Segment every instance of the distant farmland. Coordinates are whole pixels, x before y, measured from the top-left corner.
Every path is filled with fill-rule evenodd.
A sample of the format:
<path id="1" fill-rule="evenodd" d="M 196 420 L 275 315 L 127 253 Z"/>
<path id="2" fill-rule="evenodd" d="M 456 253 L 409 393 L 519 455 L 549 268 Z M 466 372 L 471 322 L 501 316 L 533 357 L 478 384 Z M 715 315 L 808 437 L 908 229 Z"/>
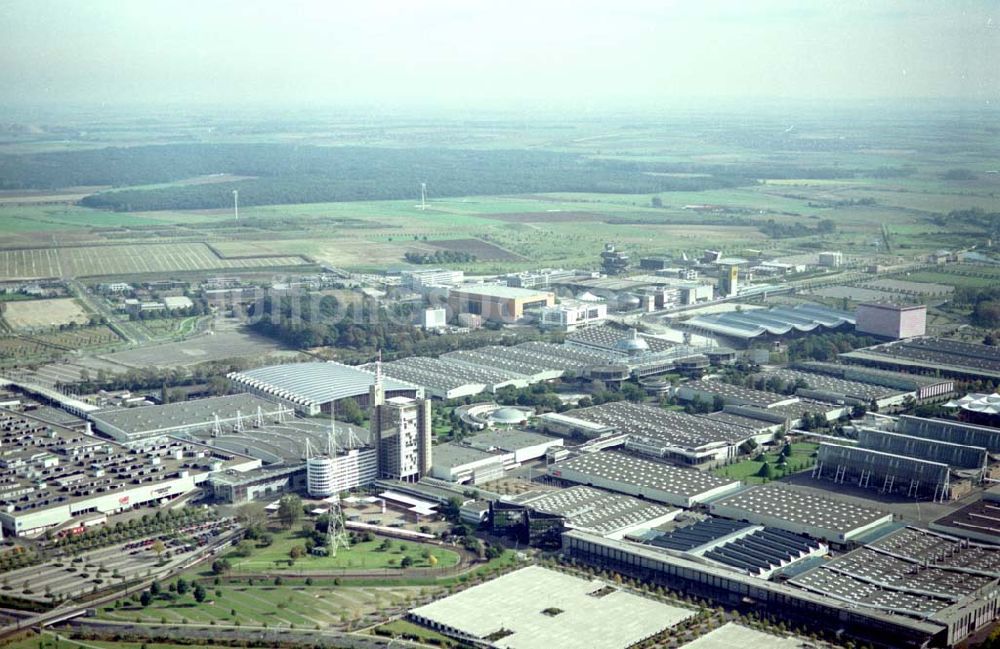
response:
<path id="1" fill-rule="evenodd" d="M 228 258 L 220 256 L 205 243 L 174 243 L 170 244 L 145 244 L 0 250 L 0 276 L 1 280 L 141 274 L 204 270 L 259 269 L 307 265 L 308 261 L 300 256 L 265 256 L 242 258 Z"/>

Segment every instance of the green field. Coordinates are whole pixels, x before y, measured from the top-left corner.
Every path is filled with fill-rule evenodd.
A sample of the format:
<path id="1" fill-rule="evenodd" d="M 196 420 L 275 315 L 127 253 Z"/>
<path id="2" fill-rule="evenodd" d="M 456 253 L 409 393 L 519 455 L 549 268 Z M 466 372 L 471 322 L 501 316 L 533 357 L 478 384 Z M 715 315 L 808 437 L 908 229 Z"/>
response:
<path id="1" fill-rule="evenodd" d="M 208 593 L 205 603 L 197 603 L 190 592 L 171 600 L 161 596 L 146 607 L 130 600 L 122 602 L 122 607 L 107 606 L 99 610 L 99 616 L 104 619 L 126 621 L 205 624 L 257 626 L 311 628 L 338 625 L 390 607 L 404 606 L 428 590 L 424 588 L 402 586 L 384 587 L 324 587 L 256 585 L 252 586 L 223 585 L 218 587 L 206 586 Z"/>
<path id="2" fill-rule="evenodd" d="M 158 245 L 139 244 L 56 248 L 51 247 L 30 249 L 0 250 L 0 277 L 18 279 L 129 275 L 134 274 L 201 270 L 263 269 L 306 265 L 307 261 L 297 256 L 279 256 L 239 259 L 220 257 L 203 243 L 167 243 Z"/>
<path id="3" fill-rule="evenodd" d="M 783 470 L 777 466 L 778 458 L 778 452 L 770 452 L 763 454 L 767 461 L 774 468 L 774 480 L 796 472 L 810 469 L 816 461 L 811 455 L 818 449 L 818 444 L 807 442 L 792 443 L 792 453 L 787 459 L 787 469 Z M 764 462 L 760 460 L 746 460 L 712 470 L 717 476 L 741 480 L 749 484 L 760 484 L 766 481 L 757 475 Z"/>
<path id="4" fill-rule="evenodd" d="M 3 649 L 91 649 L 95 648 L 106 649 L 139 649 L 143 648 L 150 649 L 185 649 L 191 645 L 133 642 L 118 642 L 97 640 L 75 641 L 58 635 L 52 632 L 47 631 L 41 635 L 33 633 L 24 639 L 15 642 L 2 645 Z"/>
<path id="5" fill-rule="evenodd" d="M 374 541 L 356 543 L 346 550 L 340 548 L 335 556 L 320 557 L 308 555 L 298 559 L 289 566 L 289 553 L 294 546 L 302 546 L 304 539 L 294 532 L 282 532 L 274 535 L 274 541 L 270 546 L 256 549 L 252 556 L 245 558 L 229 557 L 235 573 L 243 572 L 282 571 L 296 573 L 322 572 L 333 570 L 398 569 L 404 556 L 411 556 L 414 568 L 425 568 L 432 567 L 429 561 L 421 555 L 426 551 L 438 561 L 434 567 L 443 568 L 455 566 L 459 560 L 459 555 L 454 551 L 437 546 L 377 537 Z M 387 551 L 378 549 L 385 540 L 391 540 L 392 548 Z"/>

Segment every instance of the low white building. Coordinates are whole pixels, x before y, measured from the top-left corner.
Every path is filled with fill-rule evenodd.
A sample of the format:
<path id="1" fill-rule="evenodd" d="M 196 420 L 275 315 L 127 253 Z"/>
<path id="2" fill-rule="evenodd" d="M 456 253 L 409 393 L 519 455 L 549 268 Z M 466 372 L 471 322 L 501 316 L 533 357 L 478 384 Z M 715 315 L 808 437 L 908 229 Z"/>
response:
<path id="1" fill-rule="evenodd" d="M 572 300 L 564 300 L 554 306 L 541 308 L 540 313 L 540 327 L 570 332 L 587 325 L 603 324 L 607 317 L 607 305 L 603 303 Z"/>
<path id="2" fill-rule="evenodd" d="M 443 328 L 447 326 L 447 311 L 443 308 L 430 308 L 423 311 L 421 319 L 421 327 L 426 330 L 439 329 Z"/>

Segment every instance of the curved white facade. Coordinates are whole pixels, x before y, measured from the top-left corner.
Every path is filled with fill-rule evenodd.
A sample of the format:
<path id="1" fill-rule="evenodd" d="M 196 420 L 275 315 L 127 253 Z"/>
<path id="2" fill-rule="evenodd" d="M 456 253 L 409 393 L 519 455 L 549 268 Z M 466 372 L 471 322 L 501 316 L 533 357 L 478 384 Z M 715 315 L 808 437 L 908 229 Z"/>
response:
<path id="1" fill-rule="evenodd" d="M 310 497 L 328 497 L 334 494 L 334 484 L 335 464 L 333 459 L 328 457 L 318 457 L 307 460 L 307 491 Z"/>

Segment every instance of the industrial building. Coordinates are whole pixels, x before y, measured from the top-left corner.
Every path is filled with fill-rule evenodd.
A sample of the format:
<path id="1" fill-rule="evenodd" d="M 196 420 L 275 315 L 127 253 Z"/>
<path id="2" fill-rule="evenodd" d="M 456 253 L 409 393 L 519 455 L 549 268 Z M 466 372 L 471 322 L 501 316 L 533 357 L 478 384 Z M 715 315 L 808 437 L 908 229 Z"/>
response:
<path id="1" fill-rule="evenodd" d="M 262 465 L 260 460 L 193 442 L 162 436 L 147 438 L 128 447 L 8 410 L 0 410 L 0 448 L 4 449 L 0 462 L 0 527 L 7 536 L 37 535 L 48 529 L 83 525 L 83 518 L 101 517 L 101 523 L 110 515 L 145 506 L 158 506 L 192 491 L 206 482 L 212 474 L 227 471 L 250 471 Z"/>
<path id="2" fill-rule="evenodd" d="M 472 285 L 466 284 L 449 290 L 448 304 L 454 314 L 471 314 L 481 316 L 484 320 L 508 323 L 516 322 L 524 318 L 526 310 L 539 309 L 543 307 L 552 307 L 555 303 L 555 295 L 551 292 L 489 284 Z"/>
<path id="3" fill-rule="evenodd" d="M 929 527 L 933 530 L 964 539 L 969 539 L 982 543 L 990 544 L 990 548 L 1000 547 L 1000 488 L 993 487 L 983 492 L 981 498 L 957 510 L 949 512 L 931 523 Z"/>
<path id="4" fill-rule="evenodd" d="M 574 560 L 689 594 L 748 612 L 776 611 L 790 624 L 817 627 L 879 646 L 915 649 L 931 645 L 948 646 L 958 643 L 997 614 L 997 598 L 962 600 L 928 617 L 897 614 L 872 606 L 865 606 L 784 583 L 767 580 L 666 549 L 627 541 L 607 538 L 579 530 L 570 530 L 563 534 L 563 553 Z"/>
<path id="5" fill-rule="evenodd" d="M 566 529 L 580 529 L 612 538 L 621 538 L 640 529 L 646 530 L 674 520 L 681 510 L 622 494 L 580 485 L 540 495 L 533 492 L 514 498 L 512 502 L 542 513 L 560 517 Z"/>
<path id="6" fill-rule="evenodd" d="M 569 281 L 578 276 L 583 275 L 588 276 L 592 273 L 583 271 L 559 269 L 541 269 L 536 271 L 527 271 L 506 275 L 504 279 L 508 287 L 525 288 L 548 288 L 553 285 Z"/>
<path id="7" fill-rule="evenodd" d="M 844 544 L 868 531 L 893 521 L 892 514 L 828 497 L 824 497 L 782 486 L 768 485 L 751 487 L 738 493 L 711 502 L 709 508 L 713 515 L 781 529 L 840 544 Z"/>
<path id="8" fill-rule="evenodd" d="M 840 360 L 853 364 L 918 373 L 933 373 L 937 375 L 962 379 L 1000 381 L 1000 348 L 980 344 L 940 338 L 927 337 L 890 342 L 839 354 Z"/>
<path id="9" fill-rule="evenodd" d="M 816 304 L 807 303 L 793 306 L 779 306 L 768 309 L 747 310 L 696 316 L 677 324 L 682 328 L 700 334 L 719 337 L 731 343 L 745 345 L 758 340 L 775 340 L 806 333 L 853 329 L 855 322 L 854 314 L 835 310 Z"/>
<path id="10" fill-rule="evenodd" d="M 763 386 L 769 383 L 779 383 L 787 387 L 793 387 L 795 395 L 823 401 L 869 406 L 873 401 L 880 409 L 903 404 L 907 397 L 918 398 L 915 391 L 841 378 L 825 374 L 795 369 L 777 369 L 755 374 L 751 377 L 755 385 Z"/>
<path id="11" fill-rule="evenodd" d="M 486 392 L 492 393 L 505 386 L 524 387 L 528 386 L 528 381 L 522 376 L 489 367 L 455 363 L 442 358 L 418 357 L 409 357 L 403 359 L 381 364 L 385 375 L 395 380 L 421 385 L 429 396 L 441 399 L 457 399 Z M 363 368 L 374 371 L 374 364 Z"/>
<path id="12" fill-rule="evenodd" d="M 505 461 L 502 455 L 456 443 L 437 444 L 434 448 L 433 460 L 430 472 L 431 477 L 450 482 L 476 485 L 497 480 L 503 477 L 505 469 Z"/>
<path id="13" fill-rule="evenodd" d="M 741 487 L 739 482 L 718 477 L 712 474 L 611 451 L 602 451 L 583 455 L 549 465 L 546 470 L 550 477 L 566 481 L 610 490 L 670 505 L 689 508 L 717 497 L 737 491 Z"/>
<path id="14" fill-rule="evenodd" d="M 825 374 L 846 380 L 893 388 L 912 393 L 918 401 L 939 399 L 949 395 L 955 391 L 955 383 L 953 379 L 931 376 L 927 376 L 851 365 L 814 361 L 794 363 L 793 368 L 817 374 Z"/>
<path id="15" fill-rule="evenodd" d="M 926 335 L 926 305 L 915 305 L 911 306 L 877 303 L 864 303 L 857 306 L 855 320 L 857 333 L 870 335 L 897 340 Z"/>
<path id="16" fill-rule="evenodd" d="M 600 425 L 627 436 L 625 447 L 634 452 L 685 464 L 698 465 L 721 462 L 737 456 L 739 445 L 751 438 L 759 443 L 773 439 L 773 433 L 761 432 L 759 428 L 750 428 L 719 420 L 666 410 L 655 406 L 625 402 L 613 402 L 562 413 L 561 425 L 568 426 L 575 420 Z"/>
<path id="17" fill-rule="evenodd" d="M 949 420 L 919 417 L 908 415 L 902 415 L 897 418 L 895 428 L 896 432 L 908 435 L 968 446 L 985 448 L 992 454 L 1000 454 L 1000 429 Z"/>
<path id="18" fill-rule="evenodd" d="M 552 329 L 567 332 L 571 332 L 583 327 L 603 324 L 607 317 L 607 304 L 600 302 L 588 302 L 565 299 L 553 306 L 540 309 L 539 326 L 544 329 Z"/>
<path id="19" fill-rule="evenodd" d="M 749 406 L 765 409 L 795 404 L 799 401 L 798 397 L 747 388 L 715 380 L 710 381 L 692 381 L 679 385 L 675 392 L 677 398 L 684 401 L 692 401 L 699 399 L 712 403 L 717 397 L 726 405 Z"/>
<path id="20" fill-rule="evenodd" d="M 838 251 L 825 251 L 818 254 L 818 265 L 822 267 L 827 267 L 836 268 L 843 265 L 843 253 Z"/>
<path id="21" fill-rule="evenodd" d="M 307 362 L 268 366 L 240 372 L 229 373 L 228 377 L 236 387 L 246 392 L 279 402 L 305 415 L 312 416 L 322 413 L 335 414 L 340 413 L 341 403 L 350 398 L 363 408 L 370 408 L 369 391 L 375 380 L 375 374 L 359 368 L 333 362 Z M 424 393 L 420 386 L 388 377 L 385 381 L 386 397 L 422 398 Z"/>
<path id="22" fill-rule="evenodd" d="M 967 546 L 936 534 L 909 528 L 904 528 L 792 578 L 790 584 L 857 607 L 877 609 L 897 615 L 929 620 L 958 618 L 954 632 L 958 637 L 948 637 L 948 644 L 953 644 L 975 630 L 993 622 L 998 612 L 997 588 L 1000 575 L 997 549 Z"/>
<path id="23" fill-rule="evenodd" d="M 524 463 L 545 457 L 549 449 L 563 447 L 564 439 L 522 430 L 506 429 L 497 429 L 480 433 L 463 439 L 462 443 L 473 448 L 497 454 L 503 458 L 505 467 L 514 468 Z"/>
<path id="24" fill-rule="evenodd" d="M 908 435 L 864 427 L 857 429 L 857 439 L 860 447 L 925 459 L 945 464 L 957 470 L 965 470 L 981 475 L 989 462 L 989 454 L 986 448 L 953 443 L 934 439 Z"/>
<path id="25" fill-rule="evenodd" d="M 402 286 L 418 292 L 426 288 L 458 285 L 464 281 L 464 272 L 460 270 L 455 270 L 440 268 L 404 270 L 400 273 Z"/>
<path id="26" fill-rule="evenodd" d="M 237 394 L 168 404 L 100 411 L 90 414 L 89 418 L 95 430 L 119 442 L 125 443 L 151 437 L 192 433 L 239 425 L 244 421 L 248 426 L 252 422 L 259 425 L 278 422 L 291 418 L 293 414 L 290 408 L 270 400 L 246 394 Z"/>
<path id="27" fill-rule="evenodd" d="M 722 518 L 709 517 L 689 525 L 678 527 L 669 532 L 653 531 L 645 537 L 643 542 L 652 546 L 682 553 L 686 556 L 700 558 L 725 567 L 764 579 L 803 560 L 826 555 L 829 548 L 825 543 L 780 529 L 759 526 Z"/>
<path id="28" fill-rule="evenodd" d="M 820 443 L 817 460 L 812 473 L 813 478 L 827 478 L 836 483 L 852 483 L 864 488 L 876 488 L 883 493 L 899 493 L 913 499 L 921 497 L 930 499 L 936 502 L 944 502 L 950 498 L 950 471 L 947 464 L 861 447 L 827 443 Z"/>
<path id="29" fill-rule="evenodd" d="M 499 649 L 552 649 L 558 647 L 586 647 L 590 649 L 626 649 L 693 616 L 694 611 L 653 601 L 598 580 L 590 580 L 536 566 L 528 566 L 410 611 L 408 619 L 468 644 Z"/>

